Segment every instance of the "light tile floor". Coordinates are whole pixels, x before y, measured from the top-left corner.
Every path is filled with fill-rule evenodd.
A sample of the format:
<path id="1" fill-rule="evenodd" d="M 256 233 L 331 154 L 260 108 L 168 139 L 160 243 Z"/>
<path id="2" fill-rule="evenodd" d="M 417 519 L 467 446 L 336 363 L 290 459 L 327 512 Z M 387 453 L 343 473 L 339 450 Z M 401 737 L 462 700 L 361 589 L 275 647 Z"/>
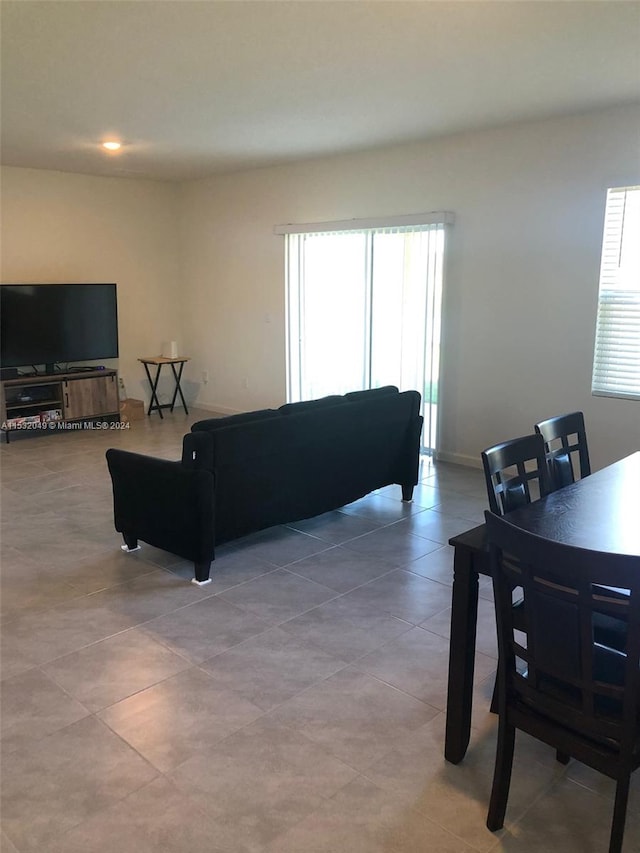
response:
<path id="1" fill-rule="evenodd" d="M 129 430 L 80 432 L 18 440 L 0 448 L 2 467 L 2 852 L 12 853 L 394 853 L 486 851 L 589 853 L 607 850 L 613 785 L 575 762 L 561 767 L 550 749 L 519 736 L 506 829 L 494 835 L 484 828 L 495 748 L 496 719 L 487 712 L 497 661 L 490 584 L 482 578 L 472 742 L 464 763 L 452 767 L 442 760 L 453 557 L 447 538 L 482 521 L 486 495 L 480 471 L 424 462 L 412 505 L 402 504 L 398 487 L 386 488 L 334 513 L 265 531 L 220 549 L 209 587 L 188 584 L 193 569 L 184 561 L 146 545 L 137 554 L 123 555 L 112 521 L 110 484 L 103 453 L 111 445 L 178 459 L 181 436 L 203 412 L 134 422 Z M 633 785 L 625 851 L 640 850 L 640 786 Z"/>

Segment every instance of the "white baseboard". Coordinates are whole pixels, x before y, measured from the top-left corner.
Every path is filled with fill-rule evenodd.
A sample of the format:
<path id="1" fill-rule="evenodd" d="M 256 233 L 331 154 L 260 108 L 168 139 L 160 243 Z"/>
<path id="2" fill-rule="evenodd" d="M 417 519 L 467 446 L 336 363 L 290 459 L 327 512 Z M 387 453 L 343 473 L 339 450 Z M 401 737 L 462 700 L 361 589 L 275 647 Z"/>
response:
<path id="1" fill-rule="evenodd" d="M 452 452 L 444 450 L 438 450 L 436 457 L 436 461 L 440 461 L 459 465 L 476 469 L 480 469 L 482 466 L 481 460 L 479 454 L 477 457 L 459 453 Z"/>
<path id="2" fill-rule="evenodd" d="M 231 415 L 240 414 L 239 410 L 219 405 L 197 401 L 191 404 L 193 408 L 224 415 Z"/>

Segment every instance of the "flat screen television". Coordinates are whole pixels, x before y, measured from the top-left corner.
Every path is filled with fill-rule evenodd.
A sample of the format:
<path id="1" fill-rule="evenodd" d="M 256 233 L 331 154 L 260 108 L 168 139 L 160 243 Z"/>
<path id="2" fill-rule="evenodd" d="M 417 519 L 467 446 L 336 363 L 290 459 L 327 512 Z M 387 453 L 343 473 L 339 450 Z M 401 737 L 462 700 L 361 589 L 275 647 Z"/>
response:
<path id="1" fill-rule="evenodd" d="M 117 293 L 115 284 L 5 284 L 0 286 L 0 368 L 11 368 L 45 365 L 45 372 L 52 373 L 61 364 L 66 366 L 71 362 L 118 357 Z"/>

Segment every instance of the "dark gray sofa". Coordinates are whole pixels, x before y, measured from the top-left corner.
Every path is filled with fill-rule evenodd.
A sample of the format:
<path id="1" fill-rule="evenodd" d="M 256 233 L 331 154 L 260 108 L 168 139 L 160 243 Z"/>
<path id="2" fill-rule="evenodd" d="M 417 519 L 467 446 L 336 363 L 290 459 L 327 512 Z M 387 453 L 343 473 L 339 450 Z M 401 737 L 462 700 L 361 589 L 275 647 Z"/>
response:
<path id="1" fill-rule="evenodd" d="M 174 462 L 110 448 L 106 455 L 113 486 L 115 528 L 124 535 L 125 549 L 134 549 L 140 540 L 195 562 L 195 582 L 207 583 L 215 546 L 267 527 L 311 517 L 340 507 L 388 484 L 400 484 L 404 500 L 410 500 L 417 480 L 421 429 L 420 396 L 416 391 L 399 392 L 394 386 L 286 405 L 272 409 L 197 422 L 183 439 L 182 460 Z"/>

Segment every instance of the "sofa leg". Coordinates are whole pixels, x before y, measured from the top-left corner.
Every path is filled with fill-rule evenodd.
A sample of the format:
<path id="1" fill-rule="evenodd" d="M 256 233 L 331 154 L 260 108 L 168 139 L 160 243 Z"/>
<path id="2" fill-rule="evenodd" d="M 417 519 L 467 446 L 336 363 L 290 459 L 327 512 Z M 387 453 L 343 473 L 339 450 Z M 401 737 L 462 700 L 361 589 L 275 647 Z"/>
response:
<path id="1" fill-rule="evenodd" d="M 140 550 L 140 546 L 137 537 L 130 534 L 123 533 L 123 537 L 125 544 L 121 546 L 121 549 L 127 553 L 130 553 L 135 551 Z"/>
<path id="2" fill-rule="evenodd" d="M 411 502 L 412 500 L 414 485 L 402 485 L 402 500 L 405 502 Z"/>
<path id="3" fill-rule="evenodd" d="M 210 572 L 211 561 L 205 561 L 203 562 L 197 562 L 194 564 L 195 568 L 195 576 L 191 582 L 199 586 L 203 586 L 211 583 Z"/>

